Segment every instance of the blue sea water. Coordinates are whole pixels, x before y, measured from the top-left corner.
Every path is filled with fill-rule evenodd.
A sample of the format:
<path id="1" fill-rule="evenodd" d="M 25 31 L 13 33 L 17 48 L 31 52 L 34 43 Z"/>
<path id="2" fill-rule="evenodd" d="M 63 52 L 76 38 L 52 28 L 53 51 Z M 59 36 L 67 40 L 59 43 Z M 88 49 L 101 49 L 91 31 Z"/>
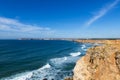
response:
<path id="1" fill-rule="evenodd" d="M 85 55 L 87 49 L 93 45 L 91 44 L 86 44 L 69 41 L 59 40 L 0 40 L 0 80 L 42 80 L 45 78 L 49 80 L 64 80 L 65 77 L 71 76 L 73 75 L 72 71 L 74 67 L 76 62 L 80 57 Z"/>

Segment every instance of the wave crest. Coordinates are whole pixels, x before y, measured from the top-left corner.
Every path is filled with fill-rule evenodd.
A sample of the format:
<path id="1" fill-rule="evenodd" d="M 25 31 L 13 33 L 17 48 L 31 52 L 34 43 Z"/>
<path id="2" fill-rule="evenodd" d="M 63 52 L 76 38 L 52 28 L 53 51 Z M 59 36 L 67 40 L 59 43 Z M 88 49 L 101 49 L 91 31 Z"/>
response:
<path id="1" fill-rule="evenodd" d="M 71 56 L 75 57 L 81 55 L 81 52 L 78 52 L 74 53 L 70 53 Z"/>

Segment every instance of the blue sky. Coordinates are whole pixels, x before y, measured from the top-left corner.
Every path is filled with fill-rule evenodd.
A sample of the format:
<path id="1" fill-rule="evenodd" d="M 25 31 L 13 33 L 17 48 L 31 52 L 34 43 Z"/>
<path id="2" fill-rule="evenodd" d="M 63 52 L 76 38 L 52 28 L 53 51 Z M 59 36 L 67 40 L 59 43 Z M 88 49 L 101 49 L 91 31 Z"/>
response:
<path id="1" fill-rule="evenodd" d="M 31 38 L 120 38 L 120 0 L 0 0 L 0 39 L 19 38 L 24 38 L 22 37 Z"/>

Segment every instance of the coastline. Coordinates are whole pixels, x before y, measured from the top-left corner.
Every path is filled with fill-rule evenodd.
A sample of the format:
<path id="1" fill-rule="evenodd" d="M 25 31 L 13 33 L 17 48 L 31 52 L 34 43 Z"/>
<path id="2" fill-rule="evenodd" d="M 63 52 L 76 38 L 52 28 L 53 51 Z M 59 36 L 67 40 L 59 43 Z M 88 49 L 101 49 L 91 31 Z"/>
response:
<path id="1" fill-rule="evenodd" d="M 69 77 L 65 78 L 65 77 L 61 79 L 70 80 L 119 80 L 120 78 L 119 76 L 120 72 L 120 56 L 119 58 L 120 50 L 120 40 L 78 40 L 75 43 L 75 44 L 79 43 L 83 43 L 82 45 L 76 46 L 76 47 L 81 49 L 83 50 L 82 46 L 83 48 L 85 45 L 87 49 L 88 46 L 89 48 L 86 53 L 86 50 L 85 51 L 86 54 L 80 58 L 78 55 L 77 60 L 79 61 L 75 61 L 73 62 L 77 64 L 76 65 L 75 68 L 74 66 L 71 68 L 73 71 L 73 67 L 74 67 L 74 75 L 72 76 L 73 75 L 69 75 L 73 77 L 68 78 Z M 66 61 L 68 58 L 68 61 L 72 60 L 72 58 L 76 59 L 76 57 L 70 53 L 69 54 L 68 52 L 69 56 L 58 57 L 50 59 L 49 59 L 51 64 L 52 61 L 56 66 L 56 63 L 54 63 L 56 60 L 57 59 L 57 63 L 59 63 L 58 61 L 64 61 L 62 60 Z M 34 76 L 34 72 L 35 73 L 40 73 L 41 67 L 40 68 L 32 72 L 30 72 L 31 77 L 34 78 L 36 74 Z M 42 68 L 43 70 L 41 71 L 48 70 L 49 71 L 53 70 L 50 65 L 46 63 L 45 66 L 47 69 Z M 87 43 L 93 45 L 93 47 L 90 47 L 85 44 Z M 80 55 L 80 53 L 76 53 L 76 50 L 74 54 Z M 66 44 L 66 47 L 68 47 L 68 44 Z M 73 46 L 73 51 L 75 47 L 75 46 Z M 35 49 L 36 51 L 36 46 L 33 50 Z M 68 66 L 69 68 L 69 65 L 65 65 Z M 106 77 L 109 76 L 110 78 Z M 71 42 L 70 40 L 69 42 Z M 59 46 L 58 48 L 60 48 Z M 37 74 L 39 75 L 41 74 Z M 15 77 L 14 75 L 13 77 Z M 50 42 L 51 44 L 51 41 Z"/>
<path id="2" fill-rule="evenodd" d="M 88 43 L 92 43 L 103 44 L 102 46 L 96 46 L 89 49 L 88 50 L 85 56 L 84 55 L 81 59 L 80 58 L 77 62 L 73 72 L 74 73 L 73 78 L 73 80 L 118 80 L 120 79 L 120 56 L 119 58 L 120 52 L 119 54 L 120 50 L 120 40 L 76 40 L 76 42 Z M 72 80 L 72 79 L 67 78 L 69 79 L 64 79 L 67 80 Z"/>

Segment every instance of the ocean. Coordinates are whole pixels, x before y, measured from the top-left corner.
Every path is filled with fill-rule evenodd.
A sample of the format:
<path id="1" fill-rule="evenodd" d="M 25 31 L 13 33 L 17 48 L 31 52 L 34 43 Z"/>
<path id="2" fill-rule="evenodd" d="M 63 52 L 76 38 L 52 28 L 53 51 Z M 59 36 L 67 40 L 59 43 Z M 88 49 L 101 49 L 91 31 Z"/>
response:
<path id="1" fill-rule="evenodd" d="M 73 75 L 73 72 L 72 72 L 76 62 L 80 57 L 84 56 L 88 48 L 89 48 L 94 45 L 92 44 L 90 44 L 86 43 L 86 44 L 69 41 L 59 40 L 0 40 L 0 80 L 41 80 L 45 79 L 50 80 L 64 80 L 65 77 L 68 77 Z"/>

